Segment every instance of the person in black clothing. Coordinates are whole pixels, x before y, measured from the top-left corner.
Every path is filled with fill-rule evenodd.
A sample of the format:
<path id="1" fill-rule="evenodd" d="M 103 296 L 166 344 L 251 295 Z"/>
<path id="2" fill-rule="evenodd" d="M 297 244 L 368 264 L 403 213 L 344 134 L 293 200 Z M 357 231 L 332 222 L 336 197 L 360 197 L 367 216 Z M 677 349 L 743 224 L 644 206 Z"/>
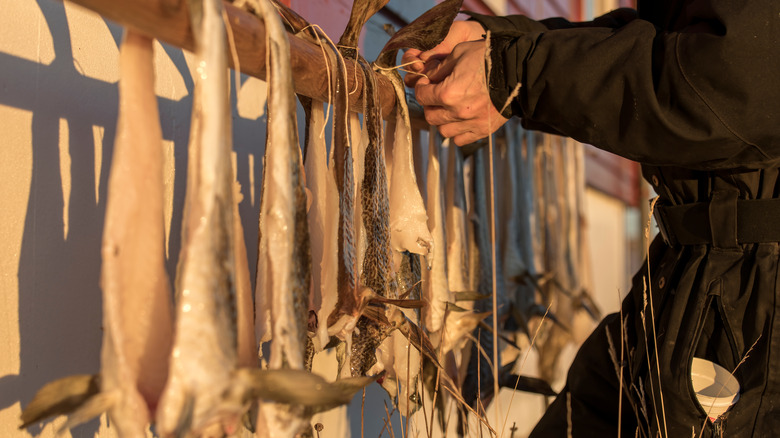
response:
<path id="1" fill-rule="evenodd" d="M 533 437 L 571 436 L 681 437 L 721 435 L 739 437 L 776 436 L 780 429 L 780 199 L 780 2 L 769 0 L 640 0 L 636 11 L 623 8 L 586 23 L 572 23 L 560 18 L 535 21 L 523 16 L 496 17 L 472 15 L 472 21 L 456 22 L 444 42 L 429 52 L 406 51 L 403 62 L 423 60 L 408 67 L 427 76 L 406 75 L 424 109 L 427 121 L 460 146 L 491 134 L 512 116 L 522 117 L 523 127 L 564 135 L 636 161 L 659 196 L 654 208 L 661 234 L 652 242 L 647 262 L 634 278 L 631 290 L 623 303 L 624 329 L 618 314 L 607 316 L 583 344 L 568 373 L 566 386 L 534 429 Z M 702 357 L 733 371 L 740 384 L 740 398 L 726 414 L 713 424 L 697 402 L 689 380 L 692 358 Z M 622 386 L 609 355 L 609 336 L 619 354 L 623 341 Z M 490 74 L 485 78 L 486 30 L 490 30 Z"/>

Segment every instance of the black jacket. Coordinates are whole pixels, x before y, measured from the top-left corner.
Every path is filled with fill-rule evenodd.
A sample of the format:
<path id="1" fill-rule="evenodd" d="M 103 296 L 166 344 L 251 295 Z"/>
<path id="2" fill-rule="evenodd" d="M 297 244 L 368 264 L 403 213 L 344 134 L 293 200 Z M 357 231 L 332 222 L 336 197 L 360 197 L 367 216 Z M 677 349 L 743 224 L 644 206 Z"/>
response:
<path id="1" fill-rule="evenodd" d="M 625 399 L 623 427 L 625 436 L 637 426 L 650 436 L 690 436 L 704 427 L 704 437 L 715 432 L 695 398 L 689 379 L 692 357 L 705 357 L 734 371 L 741 385 L 740 399 L 717 426 L 728 436 L 775 436 L 780 434 L 780 284 L 778 265 L 779 243 L 737 240 L 737 223 L 767 230 L 780 227 L 780 215 L 765 216 L 761 207 L 744 212 L 735 207 L 737 200 L 762 200 L 780 198 L 780 2 L 773 0 L 640 1 L 638 11 L 620 9 L 588 23 L 571 23 L 562 19 L 534 21 L 522 16 L 500 17 L 472 16 L 492 33 L 491 98 L 500 109 L 515 86 L 521 82 L 520 94 L 507 111 L 522 118 L 524 127 L 562 134 L 641 163 L 645 178 L 655 186 L 659 208 L 700 203 L 705 216 L 684 214 L 671 231 L 711 236 L 710 241 L 691 244 L 665 243 L 659 235 L 622 308 L 629 324 L 623 334 L 628 350 L 623 387 Z M 617 377 L 606 351 L 606 333 L 611 331 L 619 347 L 620 319 L 613 317 L 600 326 L 574 361 L 564 393 L 573 412 L 548 413 L 537 429 L 538 436 L 566 436 L 566 415 L 571 416 L 574 436 L 606 436 L 617 431 Z"/>

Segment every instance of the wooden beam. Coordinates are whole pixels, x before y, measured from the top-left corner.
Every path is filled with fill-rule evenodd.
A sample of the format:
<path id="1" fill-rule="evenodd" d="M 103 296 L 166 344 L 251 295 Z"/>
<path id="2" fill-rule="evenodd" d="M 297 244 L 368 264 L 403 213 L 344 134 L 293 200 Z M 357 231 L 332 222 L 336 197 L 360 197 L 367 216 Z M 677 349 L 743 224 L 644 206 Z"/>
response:
<path id="1" fill-rule="evenodd" d="M 68 0 L 74 3 L 85 7 L 120 25 L 134 28 L 152 37 L 188 51 L 194 51 L 194 43 L 186 0 Z M 241 72 L 265 81 L 265 24 L 257 17 L 227 2 L 223 1 L 235 42 Z M 328 89 L 325 58 L 319 46 L 289 34 L 294 85 L 297 93 L 322 101 L 328 101 Z M 350 108 L 356 112 L 363 112 L 363 74 L 355 74 L 355 61 L 346 60 L 350 90 L 357 90 L 349 96 Z M 377 75 L 382 112 L 385 117 L 390 114 L 395 104 L 395 94 L 389 81 L 381 75 Z M 233 63 L 230 55 L 231 68 Z"/>

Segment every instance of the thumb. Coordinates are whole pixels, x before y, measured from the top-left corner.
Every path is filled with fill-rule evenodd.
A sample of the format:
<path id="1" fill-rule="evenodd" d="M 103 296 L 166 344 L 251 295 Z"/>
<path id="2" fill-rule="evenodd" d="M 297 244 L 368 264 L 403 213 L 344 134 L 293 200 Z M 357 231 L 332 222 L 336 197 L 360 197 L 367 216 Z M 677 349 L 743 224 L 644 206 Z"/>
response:
<path id="1" fill-rule="evenodd" d="M 427 72 L 428 79 L 432 83 L 438 83 L 451 74 L 457 63 L 457 59 L 454 59 L 451 55 L 439 61 L 435 60 L 430 61 L 426 67 L 430 66 Z"/>
<path id="2" fill-rule="evenodd" d="M 412 63 L 407 66 L 406 68 L 413 71 L 420 71 L 424 69 L 423 62 L 414 62 L 417 61 L 421 61 L 420 57 L 421 51 L 413 48 L 408 48 L 402 56 L 401 63 L 404 64 Z"/>

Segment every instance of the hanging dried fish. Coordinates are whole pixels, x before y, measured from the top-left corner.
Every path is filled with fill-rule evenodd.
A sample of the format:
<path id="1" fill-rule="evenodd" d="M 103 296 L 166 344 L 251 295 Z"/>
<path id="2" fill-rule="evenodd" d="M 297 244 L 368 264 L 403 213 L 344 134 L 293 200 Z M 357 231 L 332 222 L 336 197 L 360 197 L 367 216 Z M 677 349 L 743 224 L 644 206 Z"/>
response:
<path id="1" fill-rule="evenodd" d="M 262 0 L 257 4 L 266 26 L 267 68 L 269 91 L 268 114 L 269 125 L 264 164 L 263 195 L 261 206 L 260 252 L 258 256 L 258 302 L 269 304 L 272 342 L 268 366 L 271 370 L 287 368 L 295 370 L 304 370 L 304 355 L 308 341 L 307 332 L 311 258 L 301 151 L 298 144 L 295 120 L 295 105 L 289 59 L 289 43 L 276 11 L 268 1 Z M 303 406 L 261 402 L 258 417 L 258 432 L 268 436 L 293 436 L 308 426 L 310 415 Z"/>
<path id="2" fill-rule="evenodd" d="M 410 47 L 424 50 L 432 48 L 443 39 L 459 10 L 462 0 L 447 0 L 434 7 L 394 34 L 382 50 L 375 64 L 379 67 L 379 71 L 391 81 L 396 94 L 395 114 L 388 118 L 388 126 L 393 132 L 393 146 L 388 161 L 392 166 L 390 178 L 390 223 L 392 248 L 398 252 L 408 251 L 413 254 L 428 255 L 432 249 L 432 238 L 427 225 L 427 216 L 423 200 L 418 187 L 414 166 L 411 127 L 403 82 L 398 72 L 389 68 L 394 65 L 398 49 Z"/>
<path id="3" fill-rule="evenodd" d="M 264 179 L 264 198 L 261 205 L 262 228 L 260 249 L 268 251 L 258 256 L 265 264 L 263 275 L 264 289 L 257 289 L 265 295 L 265 302 L 270 302 L 273 333 L 268 371 L 249 370 L 244 373 L 253 376 L 251 393 L 262 398 L 258 416 L 258 432 L 263 436 L 292 436 L 307 429 L 311 415 L 349 401 L 354 393 L 370 383 L 375 378 L 348 378 L 332 383 L 307 372 L 294 372 L 304 367 L 303 354 L 308 341 L 306 337 L 310 263 L 308 224 L 303 180 L 301 151 L 298 146 L 295 125 L 295 113 L 287 37 L 270 3 L 266 0 L 256 2 L 266 24 L 269 64 L 268 68 L 270 96 L 268 113 L 270 127 L 267 140 Z M 266 373 L 273 375 L 287 375 L 284 385 L 269 378 Z"/>
<path id="4" fill-rule="evenodd" d="M 428 145 L 427 196 L 428 227 L 431 231 L 433 242 L 433 250 L 429 257 L 431 261 L 431 270 L 423 270 L 423 292 L 424 298 L 428 305 L 425 310 L 425 325 L 430 332 L 437 332 L 442 328 L 447 303 L 452 301 L 447 276 L 447 247 L 445 225 L 444 198 L 442 194 L 442 175 L 440 161 L 441 144 L 438 140 L 435 128 L 431 128 L 428 133 L 429 141 Z"/>
<path id="5" fill-rule="evenodd" d="M 445 201 L 446 218 L 447 263 L 448 287 L 453 292 L 465 292 L 470 290 L 469 285 L 469 258 L 468 249 L 466 191 L 464 186 L 463 163 L 462 150 L 452 143 L 447 142 L 448 158 Z"/>
<path id="6" fill-rule="evenodd" d="M 372 70 L 362 57 L 357 61 L 364 75 L 365 126 L 368 140 L 365 152 L 365 171 L 362 185 L 361 196 L 364 229 L 366 230 L 366 251 L 362 266 L 361 285 L 370 290 L 372 297 L 395 297 L 397 286 L 393 280 L 392 251 L 390 247 L 389 212 L 390 208 L 389 201 L 387 175 L 384 159 L 384 148 L 382 134 L 382 121 L 378 99 L 376 79 Z M 361 317 L 358 321 L 357 326 L 359 333 L 353 336 L 350 354 L 350 374 L 355 375 L 366 375 L 376 362 L 376 350 L 393 328 L 366 317 Z"/>
<path id="7" fill-rule="evenodd" d="M 474 214 L 471 218 L 474 222 L 475 238 L 479 256 L 479 268 L 477 292 L 482 296 L 491 297 L 495 290 L 496 306 L 493 310 L 492 300 L 487 298 L 475 301 L 475 309 L 482 312 L 500 312 L 491 314 L 486 322 L 488 326 L 492 326 L 490 318 L 500 318 L 502 313 L 506 311 L 508 302 L 502 282 L 493 285 L 492 266 L 492 248 L 490 236 L 490 228 L 494 225 L 491 221 L 490 208 L 488 204 L 489 195 L 488 172 L 489 167 L 488 152 L 485 147 L 476 151 L 473 155 Z M 473 404 L 478 401 L 485 407 L 494 395 L 494 383 L 493 367 L 501 363 L 500 355 L 496 357 L 491 357 L 490 362 L 478 352 L 479 347 L 486 351 L 492 351 L 495 334 L 490 331 L 482 330 L 478 328 L 474 335 L 479 341 L 481 347 L 473 346 L 470 354 L 466 376 L 463 386 L 464 397 L 466 401 Z M 501 278 L 501 269 L 497 266 L 497 279 Z"/>
<path id="8" fill-rule="evenodd" d="M 328 152 L 324 139 L 320 137 L 325 120 L 322 103 L 315 103 L 312 107 L 307 129 L 308 135 L 305 167 L 307 186 L 312 195 L 312 203 L 308 215 L 311 240 L 312 268 L 312 290 L 309 308 L 315 312 L 317 325 L 315 339 L 316 350 L 320 350 L 329 343 L 330 336 L 328 332 L 327 318 L 335 308 L 337 300 L 337 272 L 336 259 L 337 255 L 338 211 L 338 193 L 332 159 L 328 159 Z"/>
<path id="9" fill-rule="evenodd" d="M 162 138 L 154 89 L 153 40 L 128 28 L 120 52 L 121 75 L 119 86 L 120 101 L 118 126 L 110 177 L 102 253 L 103 259 L 101 282 L 103 293 L 103 339 L 100 376 L 71 376 L 48 384 L 42 388 L 22 413 L 23 428 L 52 415 L 73 413 L 61 430 L 72 427 L 107 411 L 119 437 L 145 437 L 167 377 L 172 334 L 172 321 L 169 280 L 165 268 L 164 198 Z"/>
<path id="10" fill-rule="evenodd" d="M 215 434 L 236 432 L 245 407 L 242 400 L 229 400 L 222 396 L 231 388 L 233 374 L 237 367 L 236 301 L 234 253 L 233 182 L 231 164 L 231 139 L 225 30 L 222 18 L 222 3 L 216 0 L 190 0 L 190 12 L 196 46 L 197 74 L 193 100 L 193 118 L 190 137 L 188 178 L 182 229 L 182 249 L 178 268 L 176 298 L 176 327 L 173 350 L 170 360 L 170 374 L 157 416 L 157 431 L 162 436 L 198 436 L 208 431 Z"/>

